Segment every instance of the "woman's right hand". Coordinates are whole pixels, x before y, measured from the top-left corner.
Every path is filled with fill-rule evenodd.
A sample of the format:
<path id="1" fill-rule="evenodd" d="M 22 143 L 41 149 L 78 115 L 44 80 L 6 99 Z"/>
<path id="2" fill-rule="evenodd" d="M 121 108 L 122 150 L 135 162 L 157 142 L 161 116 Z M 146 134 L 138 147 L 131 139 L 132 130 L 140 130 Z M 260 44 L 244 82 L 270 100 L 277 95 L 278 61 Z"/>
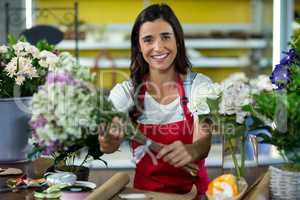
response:
<path id="1" fill-rule="evenodd" d="M 103 124 L 100 124 L 99 127 L 99 133 L 98 140 L 100 144 L 100 148 L 101 152 L 109 154 L 110 153 L 112 153 L 118 150 L 120 145 L 122 142 L 124 138 L 123 126 L 124 126 L 122 121 L 120 118 L 116 117 L 114 117 L 110 126 L 111 127 L 106 128 L 105 126 L 107 125 Z"/>

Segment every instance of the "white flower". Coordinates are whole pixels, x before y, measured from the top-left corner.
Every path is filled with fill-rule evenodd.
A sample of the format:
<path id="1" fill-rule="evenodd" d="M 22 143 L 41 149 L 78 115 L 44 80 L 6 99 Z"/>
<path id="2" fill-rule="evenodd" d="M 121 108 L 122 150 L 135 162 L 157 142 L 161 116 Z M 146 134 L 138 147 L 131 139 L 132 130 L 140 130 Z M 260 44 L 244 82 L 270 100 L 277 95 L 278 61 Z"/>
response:
<path id="1" fill-rule="evenodd" d="M 19 77 L 18 75 L 15 79 L 16 84 L 20 86 L 21 85 L 22 85 L 25 80 L 25 77 L 21 75 Z"/>
<path id="2" fill-rule="evenodd" d="M 248 104 L 252 102 L 252 99 L 250 93 L 250 86 L 242 82 L 239 82 L 239 81 L 234 84 L 224 89 L 220 104 L 219 105 L 219 113 L 222 114 L 229 115 L 236 114 L 236 121 L 239 123 L 243 123 L 245 117 L 247 113 L 245 113 L 242 109 L 243 106 Z"/>
<path id="3" fill-rule="evenodd" d="M 31 59 L 23 57 L 18 57 L 18 61 L 19 71 L 17 72 L 24 73 L 25 73 L 25 69 L 33 67 L 32 66 L 32 62 L 31 64 L 32 60 Z"/>
<path id="4" fill-rule="evenodd" d="M 3 45 L 1 45 L 0 48 L 0 53 L 6 53 L 8 50 L 7 46 Z"/>
<path id="5" fill-rule="evenodd" d="M 39 58 L 40 58 L 39 65 L 40 65 L 45 68 L 49 68 L 56 64 L 58 62 L 58 58 L 54 53 L 44 50 L 41 53 L 40 51 Z"/>
<path id="6" fill-rule="evenodd" d="M 30 47 L 31 45 L 27 42 L 23 42 L 19 41 L 17 44 L 13 45 L 13 49 L 15 50 L 15 55 L 16 53 L 17 57 L 25 56 L 30 52 L 26 51 L 31 48 Z"/>
<path id="7" fill-rule="evenodd" d="M 272 83 L 271 82 L 269 76 L 265 75 L 260 75 L 255 79 L 250 80 L 250 84 L 252 89 L 252 94 L 256 94 L 262 91 L 272 91 L 273 89 Z"/>
<path id="8" fill-rule="evenodd" d="M 40 52 L 39 51 L 35 46 L 31 45 L 28 47 L 29 48 L 25 50 L 29 52 L 27 53 L 30 53 L 31 54 L 33 58 L 39 58 L 39 54 Z"/>
<path id="9" fill-rule="evenodd" d="M 27 77 L 29 78 L 38 77 L 38 75 L 37 71 L 32 65 L 32 61 L 30 58 L 22 57 L 14 57 L 7 65 L 5 68 L 5 70 L 11 78 L 15 76 L 16 76 L 15 80 L 18 85 L 22 85 L 22 84 Z"/>
<path id="10" fill-rule="evenodd" d="M 249 81 L 245 74 L 246 73 L 235 73 L 231 75 L 221 83 L 222 87 L 225 88 L 229 87 L 229 86 L 233 85 L 237 82 L 243 82 L 245 83 Z"/>
<path id="11" fill-rule="evenodd" d="M 75 58 L 69 53 L 67 52 L 62 52 L 59 56 L 59 61 L 56 67 L 57 67 L 57 70 L 59 70 L 71 72 L 74 70 L 74 66 L 76 66 L 76 62 Z"/>
<path id="12" fill-rule="evenodd" d="M 9 77 L 11 77 L 11 78 L 16 75 L 17 71 L 18 58 L 17 57 L 13 57 L 15 58 L 12 58 L 10 62 L 6 65 L 5 70 L 6 71 L 8 72 Z"/>
<path id="13" fill-rule="evenodd" d="M 22 74 L 27 75 L 25 76 L 31 78 L 29 79 L 36 77 L 38 77 L 38 75 L 37 71 L 34 67 L 30 66 L 26 66 L 22 67 L 22 69 L 20 69 L 19 73 Z"/>

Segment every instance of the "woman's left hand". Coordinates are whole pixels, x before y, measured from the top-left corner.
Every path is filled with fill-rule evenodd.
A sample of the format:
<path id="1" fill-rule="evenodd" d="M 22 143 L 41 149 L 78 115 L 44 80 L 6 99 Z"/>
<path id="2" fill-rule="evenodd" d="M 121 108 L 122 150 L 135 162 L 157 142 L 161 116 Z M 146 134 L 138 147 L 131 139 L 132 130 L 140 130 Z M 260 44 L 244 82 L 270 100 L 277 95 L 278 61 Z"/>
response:
<path id="1" fill-rule="evenodd" d="M 187 164 L 192 162 L 196 160 L 198 156 L 198 154 L 193 144 L 185 144 L 180 141 L 176 141 L 168 145 L 164 145 L 157 155 L 157 159 L 161 159 L 161 158 L 166 162 L 174 166 L 179 168 L 184 166 Z"/>

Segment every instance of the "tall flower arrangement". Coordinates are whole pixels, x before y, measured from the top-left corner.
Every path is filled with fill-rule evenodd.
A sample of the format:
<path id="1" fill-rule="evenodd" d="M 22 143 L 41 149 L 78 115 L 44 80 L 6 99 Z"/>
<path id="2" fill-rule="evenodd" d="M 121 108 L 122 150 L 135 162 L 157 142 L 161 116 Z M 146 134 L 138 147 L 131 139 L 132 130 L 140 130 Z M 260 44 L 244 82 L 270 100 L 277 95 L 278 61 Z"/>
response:
<path id="1" fill-rule="evenodd" d="M 267 76 L 263 75 L 258 76 L 256 79 L 248 79 L 244 73 L 237 73 L 230 76 L 219 84 L 217 83 L 212 84 L 208 83 L 203 84 L 198 87 L 199 88 L 194 95 L 194 99 L 196 99 L 191 106 L 193 112 L 199 113 L 199 121 L 209 118 L 213 122 L 216 132 L 221 133 L 224 137 L 227 144 L 233 160 L 237 177 L 244 177 L 245 169 L 245 142 L 246 142 L 249 125 L 249 121 L 247 117 L 250 113 L 243 108 L 253 102 L 252 95 L 259 92 L 272 89 L 272 85 Z M 236 145 L 233 143 L 237 138 L 240 142 L 240 162 L 238 162 L 237 151 Z"/>
<path id="2" fill-rule="evenodd" d="M 52 46 L 43 41 L 38 42 L 36 46 L 31 45 L 24 40 L 17 41 L 13 38 L 9 36 L 9 45 L 0 45 L 0 98 L 5 98 L 19 96 L 30 96 L 37 91 L 38 86 L 43 84 L 45 80 L 48 70 L 54 66 L 58 60 L 57 53 L 54 49 L 54 46 Z"/>

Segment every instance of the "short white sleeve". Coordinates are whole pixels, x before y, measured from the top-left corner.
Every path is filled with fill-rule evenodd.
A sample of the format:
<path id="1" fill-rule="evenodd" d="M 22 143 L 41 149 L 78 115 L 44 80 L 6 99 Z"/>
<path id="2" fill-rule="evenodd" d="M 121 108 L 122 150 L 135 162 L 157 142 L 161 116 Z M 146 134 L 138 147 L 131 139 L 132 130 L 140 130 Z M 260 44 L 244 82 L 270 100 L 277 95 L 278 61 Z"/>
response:
<path id="1" fill-rule="evenodd" d="M 128 80 L 127 80 L 114 86 L 110 92 L 109 96 L 109 100 L 111 100 L 116 109 L 121 112 L 128 112 L 130 108 L 134 105 L 133 96 L 133 88 L 132 81 Z"/>
<path id="2" fill-rule="evenodd" d="M 197 73 L 196 77 L 194 79 L 191 87 L 190 102 L 188 105 L 190 110 L 193 114 L 195 116 L 203 114 L 208 114 L 210 111 L 209 107 L 204 96 L 206 96 L 207 91 L 209 91 L 208 88 L 212 87 L 213 83 L 208 77 L 200 73 Z"/>

